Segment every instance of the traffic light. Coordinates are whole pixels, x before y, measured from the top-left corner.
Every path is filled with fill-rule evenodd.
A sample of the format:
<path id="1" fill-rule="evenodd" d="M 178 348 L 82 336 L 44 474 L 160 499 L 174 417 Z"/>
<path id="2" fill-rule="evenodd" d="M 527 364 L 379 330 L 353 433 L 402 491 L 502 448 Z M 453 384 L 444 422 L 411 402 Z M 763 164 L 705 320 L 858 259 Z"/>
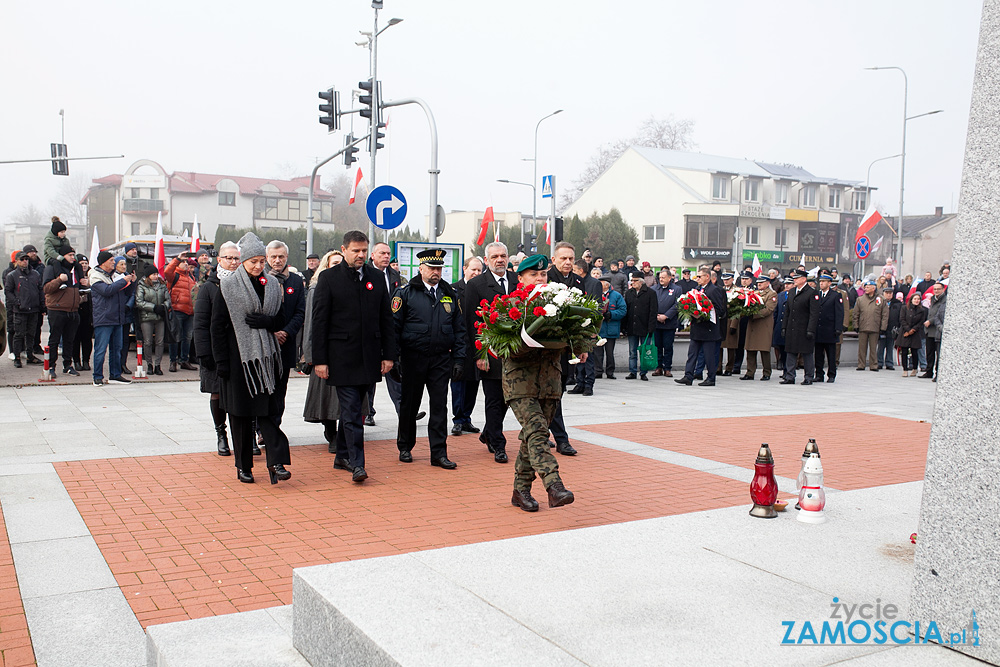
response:
<path id="1" fill-rule="evenodd" d="M 53 159 L 51 162 L 53 175 L 69 175 L 68 161 L 63 159 Z M 51 158 L 63 158 L 68 157 L 68 153 L 66 144 L 62 144 L 50 143 Z"/>
<path id="2" fill-rule="evenodd" d="M 564 222 L 563 217 L 559 216 L 554 218 L 554 227 L 552 237 L 554 243 L 562 241 L 564 237 Z"/>
<path id="3" fill-rule="evenodd" d="M 533 234 L 529 234 L 528 239 L 529 243 L 528 244 L 529 249 L 532 254 L 537 254 L 538 250 L 537 243 L 537 235 Z"/>
<path id="4" fill-rule="evenodd" d="M 348 133 L 345 137 L 345 149 L 343 155 L 343 162 L 346 168 L 350 168 L 353 163 L 357 161 L 355 155 L 358 151 L 357 147 L 351 145 L 355 139 L 352 133 Z"/>
<path id="5" fill-rule="evenodd" d="M 299 242 L 300 247 L 300 251 L 304 253 L 305 252 L 307 251 L 307 241 L 304 240 Z"/>
<path id="6" fill-rule="evenodd" d="M 328 127 L 328 133 L 331 133 L 339 129 L 339 117 L 340 113 L 339 106 L 339 92 L 332 88 L 325 91 L 319 91 L 318 97 L 326 102 L 319 105 L 319 111 L 323 114 L 319 118 L 319 122 Z"/>
<path id="7" fill-rule="evenodd" d="M 386 123 L 379 123 L 370 135 L 369 138 L 369 153 L 373 153 L 378 149 L 384 148 L 384 144 L 378 142 L 385 137 L 385 132 L 379 131 L 386 127 Z"/>
<path id="8" fill-rule="evenodd" d="M 359 111 L 359 115 L 370 120 L 373 127 L 381 125 L 380 96 L 380 85 L 372 78 L 365 81 L 359 82 L 359 88 L 367 94 L 359 95 L 359 101 L 362 106 L 368 108 L 363 108 Z"/>

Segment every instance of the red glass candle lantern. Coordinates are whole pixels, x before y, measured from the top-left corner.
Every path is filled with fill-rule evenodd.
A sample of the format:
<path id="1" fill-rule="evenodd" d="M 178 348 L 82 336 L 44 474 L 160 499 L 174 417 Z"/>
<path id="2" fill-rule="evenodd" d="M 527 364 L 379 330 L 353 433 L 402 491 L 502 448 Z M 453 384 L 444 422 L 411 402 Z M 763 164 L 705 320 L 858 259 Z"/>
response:
<path id="1" fill-rule="evenodd" d="M 778 486 L 774 474 L 774 462 L 771 452 L 767 443 L 763 443 L 760 448 L 755 463 L 755 474 L 750 486 L 750 495 L 754 505 L 748 514 L 760 518 L 777 518 L 777 513 L 773 506 L 777 498 Z"/>

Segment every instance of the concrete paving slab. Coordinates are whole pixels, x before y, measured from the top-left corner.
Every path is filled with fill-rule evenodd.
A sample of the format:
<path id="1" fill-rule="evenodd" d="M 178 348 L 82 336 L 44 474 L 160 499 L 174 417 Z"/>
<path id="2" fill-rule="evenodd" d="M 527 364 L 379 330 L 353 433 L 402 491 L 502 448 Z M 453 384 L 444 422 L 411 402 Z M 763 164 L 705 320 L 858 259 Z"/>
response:
<path id="1" fill-rule="evenodd" d="M 44 501 L 71 500 L 53 466 L 49 465 L 46 472 L 0 477 L 0 501 L 3 505 L 5 513 L 10 506 L 20 503 Z"/>
<path id="2" fill-rule="evenodd" d="M 24 599 L 24 606 L 38 667 L 76 667 L 91 665 L 105 667 L 138 667 L 145 664 L 144 645 L 144 634 L 122 593 L 116 588 Z"/>
<path id="3" fill-rule="evenodd" d="M 4 516 L 9 542 L 15 544 L 65 538 L 90 536 L 89 530 L 72 500 L 61 500 L 41 501 L 17 503 L 4 506 Z"/>
<path id="4" fill-rule="evenodd" d="M 117 589 L 117 583 L 93 538 L 88 536 L 10 544 L 23 601 L 35 598 L 102 589 Z"/>

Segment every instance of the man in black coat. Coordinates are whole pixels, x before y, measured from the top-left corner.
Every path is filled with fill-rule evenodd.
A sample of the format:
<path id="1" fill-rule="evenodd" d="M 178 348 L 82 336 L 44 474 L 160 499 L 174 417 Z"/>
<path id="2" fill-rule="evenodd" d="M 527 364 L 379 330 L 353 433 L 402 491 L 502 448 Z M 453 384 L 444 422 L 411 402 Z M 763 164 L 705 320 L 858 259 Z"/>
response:
<path id="1" fill-rule="evenodd" d="M 391 254 L 391 249 L 387 243 L 381 242 L 376 242 L 371 249 L 370 263 L 381 275 L 390 299 L 402 283 L 401 274 L 390 266 Z M 400 412 L 401 390 L 401 384 L 392 375 L 386 374 L 385 379 L 386 386 L 398 417 Z M 374 405 L 376 387 L 374 383 L 370 386 L 368 394 L 369 411 L 364 423 L 368 426 L 375 426 L 374 416 L 376 412 Z M 424 413 L 418 413 L 418 420 L 423 417 Z"/>
<path id="2" fill-rule="evenodd" d="M 630 285 L 625 295 L 627 313 L 623 323 L 623 330 L 628 335 L 629 349 L 629 372 L 625 380 L 635 380 L 638 374 L 641 380 L 648 381 L 647 371 L 640 372 L 638 349 L 648 336 L 651 342 L 657 319 L 657 297 L 645 283 L 641 274 L 633 274 L 630 278 Z"/>
<path id="3" fill-rule="evenodd" d="M 709 298 L 713 305 L 712 317 L 697 320 L 691 319 L 688 353 L 684 376 L 674 381 L 678 383 L 689 386 L 693 383 L 697 361 L 700 353 L 704 356 L 705 371 L 708 377 L 698 386 L 714 386 L 717 368 L 717 350 L 722 338 L 721 332 L 727 321 L 727 300 L 725 292 L 719 287 L 713 284 L 711 277 L 712 273 L 709 269 L 703 268 L 696 273 L 696 280 L 703 293 Z"/>
<path id="4" fill-rule="evenodd" d="M 290 272 L 287 266 L 288 252 L 287 245 L 275 239 L 266 246 L 266 259 L 270 272 L 281 284 L 283 293 L 283 310 L 285 325 L 275 333 L 280 349 L 284 374 L 277 381 L 275 394 L 279 402 L 280 408 L 276 421 L 279 426 L 283 415 L 290 371 L 297 366 L 298 336 L 304 321 L 307 291 L 303 278 L 297 273 Z"/>
<path id="5" fill-rule="evenodd" d="M 490 304 L 496 296 L 509 294 L 515 290 L 518 282 L 516 274 L 507 270 L 508 250 L 503 243 L 495 242 L 487 245 L 484 249 L 486 268 L 482 274 L 468 281 L 462 306 L 466 327 L 466 334 L 470 347 L 474 348 L 476 333 L 475 322 L 481 318 L 475 314 L 483 300 Z M 493 455 L 497 463 L 507 463 L 506 440 L 503 434 L 503 424 L 507 409 L 502 386 L 502 363 L 499 359 L 488 357 L 484 359 L 477 358 L 475 363 L 484 394 L 485 424 L 479 438 Z"/>
<path id="6" fill-rule="evenodd" d="M 586 292 L 583 279 L 573 271 L 575 260 L 575 247 L 567 241 L 560 241 L 554 245 L 551 265 L 547 274 L 549 283 L 561 283 L 570 288 L 577 288 L 582 292 Z M 578 453 L 569 442 L 569 437 L 566 431 L 560 401 L 557 406 L 550 428 L 554 442 L 556 451 L 562 455 L 573 456 Z M 561 359 L 562 373 L 562 390 L 565 391 L 571 377 L 570 373 L 569 352 L 564 352 Z M 575 373 L 573 379 L 575 384 Z"/>
<path id="7" fill-rule="evenodd" d="M 41 275 L 30 267 L 28 255 L 22 251 L 17 253 L 15 260 L 15 268 L 6 275 L 4 283 L 6 305 L 11 314 L 14 333 L 11 351 L 14 356 L 14 366 L 20 368 L 22 364 L 20 358 L 21 351 L 26 353 L 26 364 L 43 364 L 42 360 L 35 356 L 39 343 L 36 334 L 44 305 Z"/>
<path id="8" fill-rule="evenodd" d="M 824 357 L 828 364 L 827 383 L 833 383 L 837 374 L 836 355 L 836 348 L 843 330 L 844 314 L 843 296 L 837 289 L 831 289 L 833 282 L 833 275 L 826 274 L 819 276 L 819 312 L 816 333 L 815 357 L 816 373 L 815 381 L 823 382 L 824 372 Z"/>
<path id="9" fill-rule="evenodd" d="M 588 355 L 587 361 L 577 364 L 575 372 L 576 384 L 568 393 L 579 394 L 592 397 L 596 374 L 596 355 Z M 592 298 L 598 303 L 602 303 L 603 293 L 602 282 L 589 275 L 588 263 L 581 259 L 574 263 L 573 271 L 576 276 L 580 277 L 583 282 L 583 290 L 586 295 Z"/>
<path id="10" fill-rule="evenodd" d="M 456 437 L 466 433 L 479 433 L 480 429 L 472 424 L 471 415 L 479 391 L 479 382 L 474 361 L 476 356 L 473 342 L 475 330 L 465 336 L 466 354 L 462 378 L 451 382 L 453 423 L 451 434 Z M 469 255 L 464 264 L 464 274 L 462 279 L 452 284 L 458 300 L 459 308 L 465 322 L 465 295 L 467 282 L 483 273 L 483 262 L 477 257 Z"/>
<path id="11" fill-rule="evenodd" d="M 463 374 L 467 344 L 464 321 L 455 290 L 441 278 L 444 265 L 445 250 L 437 248 L 418 253 L 419 273 L 396 292 L 391 301 L 397 339 L 400 351 L 400 368 L 402 392 L 397 438 L 400 462 L 413 462 L 411 451 L 416 443 L 416 416 L 426 387 L 429 399 L 428 435 L 431 465 L 451 470 L 458 466 L 447 457 L 447 396 L 449 381 L 461 378 Z"/>
<path id="12" fill-rule="evenodd" d="M 791 273 L 794 282 L 789 291 L 782 323 L 785 342 L 785 360 L 784 377 L 779 384 L 795 384 L 797 355 L 802 354 L 804 369 L 803 385 L 812 385 L 815 372 L 816 335 L 819 317 L 819 292 L 806 284 L 808 276 L 807 272 L 801 269 L 796 269 Z"/>
<path id="13" fill-rule="evenodd" d="M 391 370 L 397 358 L 397 348 L 389 295 L 381 273 L 365 262 L 368 249 L 368 237 L 362 232 L 355 230 L 346 233 L 341 251 L 345 258 L 341 263 L 321 273 L 316 288 L 313 307 L 313 349 L 314 369 L 317 376 L 336 388 L 341 411 L 341 427 L 338 431 L 335 468 L 352 471 L 354 481 L 360 483 L 366 479 L 362 401 L 366 399 L 368 388 Z"/>

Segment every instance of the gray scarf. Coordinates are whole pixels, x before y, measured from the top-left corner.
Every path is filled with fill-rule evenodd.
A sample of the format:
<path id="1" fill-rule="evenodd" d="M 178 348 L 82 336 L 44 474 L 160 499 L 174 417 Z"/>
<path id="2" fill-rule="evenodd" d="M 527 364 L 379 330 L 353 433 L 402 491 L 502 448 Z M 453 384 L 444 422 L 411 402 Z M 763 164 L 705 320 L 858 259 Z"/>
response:
<path id="1" fill-rule="evenodd" d="M 241 264 L 236 271 L 220 281 L 220 289 L 227 305 L 237 341 L 245 378 L 250 394 L 254 396 L 264 393 L 273 394 L 276 386 L 276 369 L 280 368 L 281 360 L 274 334 L 264 329 L 255 329 L 248 326 L 244 320 L 248 313 L 262 313 L 269 316 L 275 316 L 281 307 L 283 294 L 278 281 L 263 276 L 256 278 L 250 276 Z M 266 278 L 263 308 L 251 281 Z"/>

